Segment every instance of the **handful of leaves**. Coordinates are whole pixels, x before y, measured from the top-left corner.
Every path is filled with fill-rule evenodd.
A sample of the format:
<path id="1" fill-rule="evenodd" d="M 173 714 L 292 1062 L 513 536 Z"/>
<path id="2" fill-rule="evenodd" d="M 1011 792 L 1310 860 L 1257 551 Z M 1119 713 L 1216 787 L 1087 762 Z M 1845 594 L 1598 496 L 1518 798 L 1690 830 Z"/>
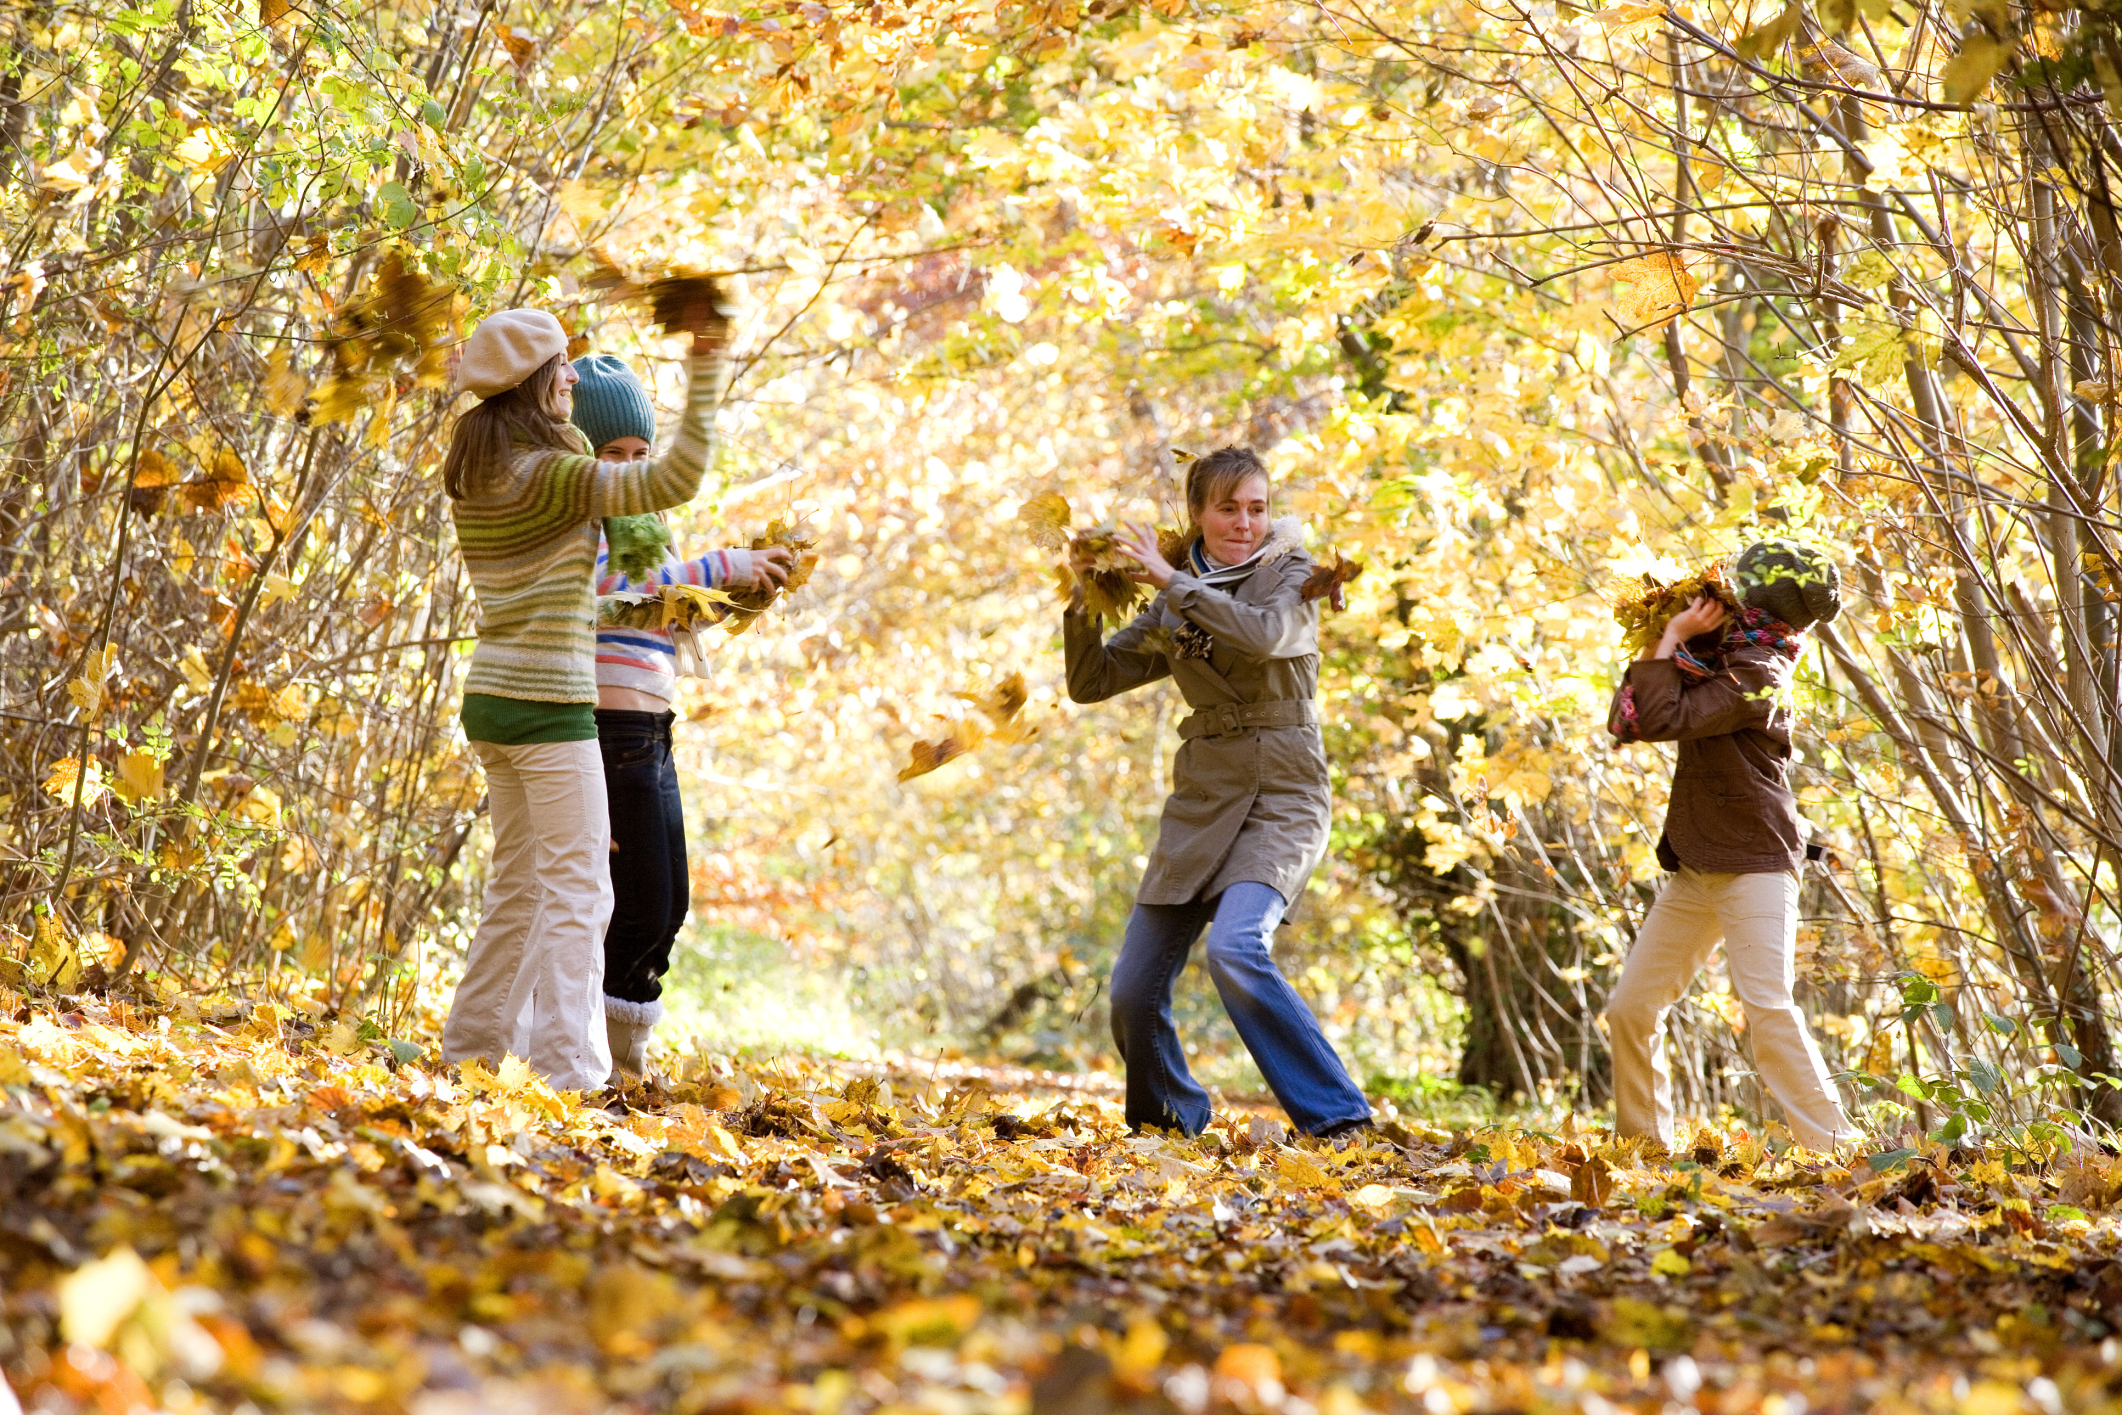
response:
<path id="1" fill-rule="evenodd" d="M 585 282 L 586 287 L 603 292 L 607 299 L 647 299 L 654 319 L 666 333 L 701 332 L 715 320 L 726 324 L 738 311 L 717 276 L 692 270 L 672 269 L 656 275 L 631 275 L 603 248 L 591 251 L 598 268 Z"/>
<path id="2" fill-rule="evenodd" d="M 793 562 L 785 584 L 777 588 L 770 583 L 739 590 L 728 597 L 731 608 L 726 624 L 731 634 L 741 634 L 783 594 L 797 589 L 807 582 L 819 558 L 813 548 L 815 541 L 798 533 L 789 523 L 777 519 L 770 524 L 766 532 L 750 540 L 749 549 L 756 551 L 773 548 L 785 548 L 793 554 Z"/>
<path id="3" fill-rule="evenodd" d="M 660 517 L 652 513 L 634 516 L 604 518 L 603 528 L 608 550 L 607 563 L 609 570 L 637 582 L 662 565 L 672 540 L 669 529 Z"/>
<path id="4" fill-rule="evenodd" d="M 1065 601 L 1080 584 L 1086 609 L 1093 614 L 1123 617 L 1148 596 L 1148 587 L 1132 578 L 1141 569 L 1140 562 L 1120 547 L 1119 528 L 1107 523 L 1070 535 L 1071 508 L 1062 495 L 1048 491 L 1030 499 L 1017 515 L 1032 542 L 1050 550 L 1068 549 L 1068 561 L 1056 569 L 1057 584 Z M 1177 566 L 1196 533 L 1190 528 L 1157 527 L 1159 552 L 1171 563 Z M 1079 558 L 1089 562 L 1079 575 L 1074 564 Z"/>
<path id="5" fill-rule="evenodd" d="M 810 549 L 814 542 L 795 533 L 786 523 L 776 520 L 763 535 L 753 537 L 748 548 L 755 550 L 779 547 L 792 551 L 795 559 L 785 585 L 749 587 L 735 590 L 680 584 L 651 586 L 639 591 L 622 591 L 600 597 L 599 620 L 607 626 L 640 628 L 668 632 L 690 631 L 707 623 L 723 622 L 732 634 L 742 634 L 781 594 L 803 586 L 814 569 L 819 556 Z M 618 553 L 615 543 L 611 563 L 616 566 Z M 655 520 L 652 516 L 626 519 Z M 660 548 L 654 563 L 661 564 Z"/>
<path id="6" fill-rule="evenodd" d="M 681 584 L 654 585 L 638 591 L 621 591 L 599 597 L 599 622 L 606 626 L 675 632 L 721 621 L 730 613 L 735 598 L 723 589 Z"/>
<path id="7" fill-rule="evenodd" d="M 1735 619 L 1743 610 L 1739 592 L 1730 584 L 1727 564 L 1715 560 L 1669 585 L 1646 573 L 1638 581 L 1625 583 L 1613 599 L 1614 620 L 1624 629 L 1624 647 L 1632 654 L 1640 654 L 1656 645 L 1672 618 L 1700 597 L 1707 596 L 1719 602 Z"/>

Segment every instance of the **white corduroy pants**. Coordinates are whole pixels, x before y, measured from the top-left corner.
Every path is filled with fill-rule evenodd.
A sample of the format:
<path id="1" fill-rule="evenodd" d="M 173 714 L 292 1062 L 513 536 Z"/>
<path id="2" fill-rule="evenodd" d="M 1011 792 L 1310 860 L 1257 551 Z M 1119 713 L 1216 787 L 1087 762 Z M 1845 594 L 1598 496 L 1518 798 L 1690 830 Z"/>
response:
<path id="1" fill-rule="evenodd" d="M 1795 1140 L 1810 1149 L 1824 1151 L 1859 1134 L 1848 1119 L 1793 995 L 1799 878 L 1793 872 L 1739 874 L 1703 872 L 1684 867 L 1668 879 L 1647 916 L 1606 1006 L 1613 1065 L 1617 1136 L 1648 1136 L 1671 1148 L 1675 1141 L 1671 1075 L 1664 1034 L 1666 1017 L 1719 942 L 1724 942 L 1733 991 L 1746 1017 L 1758 1074 L 1782 1110 Z"/>
<path id="2" fill-rule="evenodd" d="M 593 1091 L 606 1085 L 613 1067 L 603 1013 L 604 934 L 612 912 L 607 797 L 597 741 L 508 745 L 472 743 L 486 774 L 494 847 L 482 917 L 444 1029 L 443 1061 L 480 1057 L 492 1065 L 508 1054 L 519 1055 L 559 1090 Z"/>

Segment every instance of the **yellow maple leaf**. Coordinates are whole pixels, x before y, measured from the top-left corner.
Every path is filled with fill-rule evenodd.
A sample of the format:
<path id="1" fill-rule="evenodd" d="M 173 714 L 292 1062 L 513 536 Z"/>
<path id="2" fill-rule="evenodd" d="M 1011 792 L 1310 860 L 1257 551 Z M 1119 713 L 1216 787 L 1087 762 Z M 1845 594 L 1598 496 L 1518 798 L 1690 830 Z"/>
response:
<path id="1" fill-rule="evenodd" d="M 113 649 L 107 645 L 101 649 L 93 651 L 85 656 L 81 675 L 68 684 L 68 696 L 82 711 L 85 717 L 93 718 L 99 715 L 104 702 L 105 684 L 114 659 Z"/>
<path id="2" fill-rule="evenodd" d="M 101 799 L 106 789 L 100 762 L 92 759 L 88 763 L 86 781 L 81 780 L 81 767 L 79 759 L 70 756 L 53 761 L 47 769 L 48 774 L 42 788 L 57 800 L 72 803 L 78 783 L 84 805 L 92 805 Z"/>
<path id="3" fill-rule="evenodd" d="M 1690 307 L 1700 286 L 1700 280 L 1688 271 L 1684 256 L 1677 252 L 1659 251 L 1618 263 L 1610 270 L 1611 279 L 1629 286 L 1614 296 L 1616 318 L 1630 331 L 1661 331 L 1671 320 Z"/>
<path id="4" fill-rule="evenodd" d="M 899 772 L 897 779 L 902 782 L 931 773 L 947 763 L 974 750 L 986 736 L 985 730 L 973 721 L 962 721 L 952 725 L 945 735 L 933 742 L 915 742 L 911 748 L 909 764 Z"/>
<path id="5" fill-rule="evenodd" d="M 1596 22 L 1608 26 L 1614 39 L 1626 39 L 1638 37 L 1656 29 L 1667 12 L 1663 0 L 1630 0 L 1630 2 L 1612 6 L 1594 13 L 1590 18 Z"/>

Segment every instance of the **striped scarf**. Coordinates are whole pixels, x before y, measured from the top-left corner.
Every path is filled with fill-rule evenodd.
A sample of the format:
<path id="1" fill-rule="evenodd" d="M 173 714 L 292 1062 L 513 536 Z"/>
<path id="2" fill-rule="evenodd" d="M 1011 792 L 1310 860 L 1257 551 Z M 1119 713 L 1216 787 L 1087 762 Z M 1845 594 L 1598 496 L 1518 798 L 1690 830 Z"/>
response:
<path id="1" fill-rule="evenodd" d="M 1262 562 L 1268 548 L 1267 541 L 1248 559 L 1236 565 L 1217 566 L 1206 555 L 1203 538 L 1196 536 L 1186 552 L 1186 571 L 1194 577 L 1215 588 L 1226 590 L 1244 582 Z"/>

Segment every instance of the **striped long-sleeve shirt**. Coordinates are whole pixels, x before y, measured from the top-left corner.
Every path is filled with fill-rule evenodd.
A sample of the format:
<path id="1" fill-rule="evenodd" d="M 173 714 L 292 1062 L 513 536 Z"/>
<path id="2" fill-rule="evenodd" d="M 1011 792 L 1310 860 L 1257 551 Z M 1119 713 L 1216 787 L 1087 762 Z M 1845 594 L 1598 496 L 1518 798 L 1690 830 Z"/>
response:
<path id="1" fill-rule="evenodd" d="M 659 630 L 606 626 L 596 633 L 596 684 L 633 689 L 669 701 L 676 696 L 676 648 L 671 634 Z M 596 563 L 597 593 L 603 595 L 673 584 L 715 587 L 750 579 L 750 552 L 742 549 L 718 550 L 686 561 L 667 551 L 664 564 L 638 582 L 608 569 L 609 548 L 600 538 Z"/>
<path id="2" fill-rule="evenodd" d="M 671 447 L 659 457 L 639 462 L 602 462 L 585 452 L 520 448 L 507 472 L 481 493 L 452 503 L 459 545 L 479 603 L 480 633 L 463 686 L 466 693 L 550 703 L 592 703 L 596 700 L 594 580 L 602 517 L 641 514 L 682 504 L 696 493 L 716 450 L 714 418 L 723 391 L 724 367 L 719 354 L 690 359 L 688 401 Z"/>

